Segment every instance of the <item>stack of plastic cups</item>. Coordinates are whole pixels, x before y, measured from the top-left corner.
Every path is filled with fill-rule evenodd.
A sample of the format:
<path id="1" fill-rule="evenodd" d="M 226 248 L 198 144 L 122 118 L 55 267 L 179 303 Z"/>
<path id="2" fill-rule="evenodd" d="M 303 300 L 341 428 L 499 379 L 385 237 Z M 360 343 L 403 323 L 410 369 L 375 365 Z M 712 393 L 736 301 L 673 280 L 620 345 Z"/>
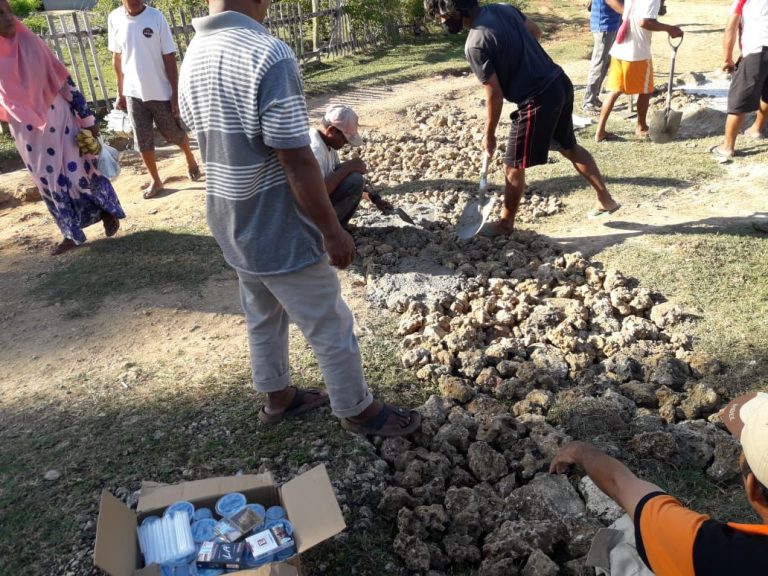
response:
<path id="1" fill-rule="evenodd" d="M 193 522 L 205 519 L 209 519 L 213 518 L 213 512 L 208 508 L 199 508 L 195 509 L 193 517 Z"/>
<path id="2" fill-rule="evenodd" d="M 223 496 L 216 502 L 215 509 L 218 514 L 225 519 L 229 519 L 246 506 L 246 498 L 242 493 L 234 492 Z"/>
<path id="3" fill-rule="evenodd" d="M 265 526 L 266 522 L 266 512 L 264 506 L 254 503 L 252 504 L 247 504 L 247 508 L 251 510 L 261 518 L 264 519 L 262 523 L 254 527 L 251 531 L 252 535 L 263 530 Z"/>
<path id="4" fill-rule="evenodd" d="M 285 518 L 285 510 L 280 506 L 272 506 L 266 510 L 266 524 L 268 525 L 270 522 L 283 519 Z"/>
<path id="5" fill-rule="evenodd" d="M 287 535 L 293 537 L 293 528 L 291 523 L 286 519 L 278 519 L 267 523 L 267 529 L 277 526 L 281 526 Z M 293 545 L 274 554 L 274 561 L 280 561 L 285 560 L 293 556 L 296 552 L 295 542 Z"/>
<path id="6" fill-rule="evenodd" d="M 177 501 L 167 508 L 163 515 L 164 516 L 170 516 L 175 513 L 181 511 L 187 513 L 190 523 L 193 521 L 195 513 L 195 509 L 193 505 L 189 502 L 185 501 Z"/>

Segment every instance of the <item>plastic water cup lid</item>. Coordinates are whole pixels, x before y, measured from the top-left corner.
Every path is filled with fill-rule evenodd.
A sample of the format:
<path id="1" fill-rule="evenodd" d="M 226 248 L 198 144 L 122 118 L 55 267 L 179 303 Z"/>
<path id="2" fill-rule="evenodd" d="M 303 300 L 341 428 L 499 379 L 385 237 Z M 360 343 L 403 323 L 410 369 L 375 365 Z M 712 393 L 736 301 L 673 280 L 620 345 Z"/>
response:
<path id="1" fill-rule="evenodd" d="M 257 514 L 262 518 L 266 518 L 266 512 L 264 507 L 260 504 L 256 503 L 251 503 L 253 504 L 247 504 L 247 507 Z"/>
<path id="2" fill-rule="evenodd" d="M 266 510 L 266 518 L 271 521 L 280 519 L 285 518 L 285 513 L 284 509 L 280 506 L 272 506 Z"/>
<path id="3" fill-rule="evenodd" d="M 231 516 L 246 506 L 246 498 L 242 493 L 234 492 L 222 496 L 216 503 L 215 509 L 218 514 L 226 518 Z"/>
<path id="4" fill-rule="evenodd" d="M 193 518 L 196 521 L 206 519 L 213 518 L 213 512 L 208 508 L 200 508 L 195 510 Z"/>
<path id="5" fill-rule="evenodd" d="M 149 516 L 148 516 L 142 521 L 141 526 L 149 525 L 160 520 L 160 517 L 153 515 Z"/>
<path id="6" fill-rule="evenodd" d="M 216 521 L 211 518 L 208 518 L 199 520 L 192 524 L 191 528 L 194 542 L 198 544 L 207 541 L 215 539 L 215 531 Z"/>
<path id="7" fill-rule="evenodd" d="M 177 501 L 167 508 L 165 512 L 164 511 L 164 516 L 168 516 L 176 512 L 186 512 L 191 523 L 194 516 L 195 511 L 194 507 L 190 502 L 184 501 Z"/>

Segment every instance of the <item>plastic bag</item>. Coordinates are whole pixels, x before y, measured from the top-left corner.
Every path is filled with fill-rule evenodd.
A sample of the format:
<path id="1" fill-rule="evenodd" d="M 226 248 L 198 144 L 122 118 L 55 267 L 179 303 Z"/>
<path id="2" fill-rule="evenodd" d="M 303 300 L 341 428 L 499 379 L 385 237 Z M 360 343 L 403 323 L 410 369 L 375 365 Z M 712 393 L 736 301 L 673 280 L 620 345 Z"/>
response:
<path id="1" fill-rule="evenodd" d="M 107 129 L 112 132 L 116 132 L 129 134 L 133 133 L 133 126 L 127 113 L 121 110 L 115 108 L 106 116 L 107 125 Z"/>
<path id="2" fill-rule="evenodd" d="M 119 151 L 105 143 L 104 141 L 100 139 L 101 146 L 101 150 L 98 156 L 97 163 L 98 171 L 105 177 L 109 179 L 115 178 L 119 175 L 121 168 L 119 162 Z"/>

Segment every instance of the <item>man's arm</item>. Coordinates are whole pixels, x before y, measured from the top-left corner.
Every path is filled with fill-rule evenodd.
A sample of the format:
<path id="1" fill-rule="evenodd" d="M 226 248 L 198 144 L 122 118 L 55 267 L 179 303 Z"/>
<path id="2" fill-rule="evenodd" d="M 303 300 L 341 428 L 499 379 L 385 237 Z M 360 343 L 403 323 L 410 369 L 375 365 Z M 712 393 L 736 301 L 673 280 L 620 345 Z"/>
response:
<path id="1" fill-rule="evenodd" d="M 364 162 L 360 158 L 355 158 L 342 163 L 335 170 L 325 178 L 325 182 L 328 195 L 333 194 L 341 183 L 352 173 L 366 174 L 367 168 Z"/>
<path id="2" fill-rule="evenodd" d="M 123 93 L 123 84 L 124 78 L 122 70 L 122 61 L 120 53 L 113 53 L 113 66 L 116 74 L 118 98 L 116 104 L 116 108 L 120 110 L 126 110 L 126 104 L 125 97 Z"/>
<path id="3" fill-rule="evenodd" d="M 351 237 L 341 226 L 324 187 L 322 174 L 310 146 L 300 148 L 292 149 L 277 149 L 276 154 L 284 170 L 294 196 L 300 208 L 319 229 L 324 237 L 326 250 L 334 267 L 346 268 L 355 258 L 355 246 Z"/>
<path id="4" fill-rule="evenodd" d="M 163 61 L 167 77 L 171 85 L 172 89 L 171 106 L 173 115 L 177 117 L 179 116 L 178 98 L 178 72 L 175 54 L 176 53 L 163 54 Z"/>
<path id="5" fill-rule="evenodd" d="M 729 72 L 733 71 L 735 67 L 733 56 L 738 37 L 739 27 L 742 16 L 737 13 L 732 13 L 728 18 L 725 26 L 723 46 L 724 50 L 723 70 Z"/>
<path id="6" fill-rule="evenodd" d="M 664 24 L 655 19 L 645 18 L 640 21 L 640 26 L 645 29 L 654 32 L 667 32 L 671 38 L 678 38 L 683 36 L 683 32 L 680 27 Z"/>
<path id="7" fill-rule="evenodd" d="M 497 75 L 494 73 L 489 80 L 485 83 L 486 109 L 486 122 L 484 138 L 484 146 L 487 153 L 492 156 L 495 151 L 497 146 L 496 137 L 496 131 L 500 118 L 503 106 L 503 92 Z"/>
<path id="8" fill-rule="evenodd" d="M 634 519 L 635 510 L 641 499 L 650 493 L 662 491 L 659 487 L 651 483 L 640 479 L 623 464 L 614 458 L 608 456 L 592 445 L 582 442 L 571 442 L 563 447 L 551 462 L 550 473 L 565 473 L 569 466 L 575 465 L 583 469 L 599 489 L 620 505 L 630 517 Z"/>
<path id="9" fill-rule="evenodd" d="M 612 9 L 619 14 L 623 14 L 624 6 L 622 1 L 618 0 L 605 0 L 607 5 Z"/>

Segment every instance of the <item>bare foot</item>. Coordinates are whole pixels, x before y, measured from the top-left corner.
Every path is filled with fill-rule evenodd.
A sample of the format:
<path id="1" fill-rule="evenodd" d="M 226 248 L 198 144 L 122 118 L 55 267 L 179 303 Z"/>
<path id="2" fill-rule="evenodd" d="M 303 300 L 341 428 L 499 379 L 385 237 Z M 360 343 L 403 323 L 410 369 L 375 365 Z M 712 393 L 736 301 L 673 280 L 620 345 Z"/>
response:
<path id="1" fill-rule="evenodd" d="M 200 180 L 203 176 L 198 165 L 195 164 L 188 167 L 188 176 L 189 180 L 196 182 Z"/>
<path id="2" fill-rule="evenodd" d="M 57 256 L 69 251 L 78 247 L 78 246 L 73 240 L 69 239 L 65 239 L 55 246 L 51 253 L 52 256 Z"/>
<path id="3" fill-rule="evenodd" d="M 144 189 L 142 195 L 144 199 L 149 199 L 157 196 L 163 189 L 163 182 L 153 182 Z"/>
<path id="4" fill-rule="evenodd" d="M 643 127 L 638 126 L 635 130 L 635 135 L 640 139 L 649 139 L 650 137 L 649 133 L 649 129 L 647 126 L 643 128 Z"/>
<path id="5" fill-rule="evenodd" d="M 491 238 L 499 236 L 509 235 L 514 232 L 514 225 L 505 220 L 499 220 L 495 222 L 489 222 L 484 225 L 483 226 L 478 233 L 478 235 Z"/>

